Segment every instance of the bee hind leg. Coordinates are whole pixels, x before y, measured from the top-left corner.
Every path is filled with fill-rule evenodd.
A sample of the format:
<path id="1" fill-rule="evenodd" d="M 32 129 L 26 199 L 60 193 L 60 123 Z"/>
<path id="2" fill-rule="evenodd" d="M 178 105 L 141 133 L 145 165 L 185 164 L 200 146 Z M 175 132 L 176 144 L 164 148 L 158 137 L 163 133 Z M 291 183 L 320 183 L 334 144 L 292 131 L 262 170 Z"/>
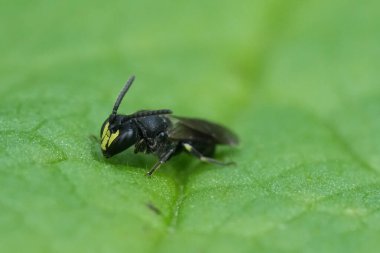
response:
<path id="1" fill-rule="evenodd" d="M 191 145 L 187 143 L 182 143 L 183 148 L 189 153 L 197 158 L 203 162 L 214 164 L 221 166 L 226 166 L 236 164 L 233 162 L 226 162 L 220 161 L 216 159 L 209 157 L 205 156 Z"/>

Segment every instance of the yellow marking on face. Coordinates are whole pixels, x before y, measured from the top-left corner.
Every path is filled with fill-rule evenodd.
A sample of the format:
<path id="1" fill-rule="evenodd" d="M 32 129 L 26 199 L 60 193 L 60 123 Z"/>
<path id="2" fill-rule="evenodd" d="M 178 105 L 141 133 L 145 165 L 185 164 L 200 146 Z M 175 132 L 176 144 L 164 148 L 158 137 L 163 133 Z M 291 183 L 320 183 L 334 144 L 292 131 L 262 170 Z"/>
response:
<path id="1" fill-rule="evenodd" d="M 106 150 L 106 146 L 108 142 L 109 138 L 109 136 L 105 136 L 102 140 L 101 143 L 101 148 L 102 150 Z"/>
<path id="2" fill-rule="evenodd" d="M 101 138 L 101 148 L 102 150 L 106 150 L 106 146 L 110 138 L 110 134 L 111 136 L 109 129 L 109 123 L 108 121 L 104 127 Z"/>
<path id="3" fill-rule="evenodd" d="M 102 140 L 104 138 L 106 134 L 109 129 L 109 123 L 108 121 L 104 127 L 101 138 Z"/>
<path id="4" fill-rule="evenodd" d="M 113 141 L 117 138 L 119 134 L 119 130 L 116 130 L 118 131 L 110 135 L 112 136 L 109 137 L 108 146 L 109 147 Z"/>
<path id="5" fill-rule="evenodd" d="M 101 141 L 101 148 L 102 150 L 106 150 L 118 136 L 120 132 L 117 129 L 117 132 L 111 134 L 110 130 L 109 129 L 109 123 L 108 121 L 104 127 L 102 134 Z"/>

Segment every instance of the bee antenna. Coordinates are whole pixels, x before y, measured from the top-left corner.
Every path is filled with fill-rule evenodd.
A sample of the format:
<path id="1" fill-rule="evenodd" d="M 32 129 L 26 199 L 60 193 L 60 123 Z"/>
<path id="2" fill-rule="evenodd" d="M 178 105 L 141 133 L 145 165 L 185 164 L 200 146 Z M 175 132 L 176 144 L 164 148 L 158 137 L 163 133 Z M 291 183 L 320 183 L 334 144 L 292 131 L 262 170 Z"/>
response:
<path id="1" fill-rule="evenodd" d="M 135 77 L 133 74 L 128 80 L 127 82 L 119 94 L 113 108 L 111 115 L 116 115 L 117 111 L 122 100 L 127 92 L 131 86 L 135 78 Z"/>

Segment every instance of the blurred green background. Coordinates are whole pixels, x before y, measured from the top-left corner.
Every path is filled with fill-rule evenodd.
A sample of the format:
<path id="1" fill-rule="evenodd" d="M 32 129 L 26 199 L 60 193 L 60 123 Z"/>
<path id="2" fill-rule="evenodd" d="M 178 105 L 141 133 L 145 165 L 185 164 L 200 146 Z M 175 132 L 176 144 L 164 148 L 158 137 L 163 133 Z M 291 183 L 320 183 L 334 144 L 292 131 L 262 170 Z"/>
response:
<path id="1" fill-rule="evenodd" d="M 0 252 L 378 252 L 380 228 L 380 32 L 379 1 L 285 1 L 225 0 L 183 1 L 15 1 L 0 1 L 0 141 Z M 205 118 L 228 126 L 236 131 L 242 140 L 239 149 L 221 148 L 217 154 L 218 159 L 237 161 L 237 167 L 217 167 L 203 164 L 185 155 L 173 159 L 149 180 L 144 175 L 156 158 L 128 152 L 106 161 L 101 156 L 98 145 L 89 136 L 98 135 L 101 124 L 108 114 L 121 87 L 132 73 L 138 77 L 119 112 L 130 113 L 140 109 L 170 108 L 178 115 Z"/>

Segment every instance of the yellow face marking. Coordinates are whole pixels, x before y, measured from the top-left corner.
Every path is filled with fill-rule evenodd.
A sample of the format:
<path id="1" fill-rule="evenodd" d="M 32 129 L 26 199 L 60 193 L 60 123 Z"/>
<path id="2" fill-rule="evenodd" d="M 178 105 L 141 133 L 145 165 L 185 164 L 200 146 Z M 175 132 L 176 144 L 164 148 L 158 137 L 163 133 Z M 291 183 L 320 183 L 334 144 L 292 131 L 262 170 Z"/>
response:
<path id="1" fill-rule="evenodd" d="M 102 139 L 105 137 L 106 133 L 109 129 L 109 122 L 107 122 L 103 130 L 101 138 Z"/>
<path id="2" fill-rule="evenodd" d="M 102 150 L 106 150 L 111 144 L 118 136 L 119 134 L 119 130 L 117 130 L 117 132 L 111 134 L 110 130 L 109 129 L 109 122 L 107 122 L 103 130 L 101 140 L 101 148 Z"/>
<path id="3" fill-rule="evenodd" d="M 110 135 L 109 127 L 109 123 L 108 121 L 104 127 L 101 138 L 101 148 L 102 150 L 106 150 L 106 145 L 108 142 Z"/>
<path id="4" fill-rule="evenodd" d="M 110 146 L 113 141 L 117 138 L 119 134 L 119 130 L 116 130 L 118 131 L 112 134 L 111 135 L 108 142 L 108 148 Z"/>
<path id="5" fill-rule="evenodd" d="M 101 148 L 102 150 L 106 150 L 106 145 L 109 139 L 109 138 L 110 137 L 106 136 L 102 139 L 101 144 Z"/>

